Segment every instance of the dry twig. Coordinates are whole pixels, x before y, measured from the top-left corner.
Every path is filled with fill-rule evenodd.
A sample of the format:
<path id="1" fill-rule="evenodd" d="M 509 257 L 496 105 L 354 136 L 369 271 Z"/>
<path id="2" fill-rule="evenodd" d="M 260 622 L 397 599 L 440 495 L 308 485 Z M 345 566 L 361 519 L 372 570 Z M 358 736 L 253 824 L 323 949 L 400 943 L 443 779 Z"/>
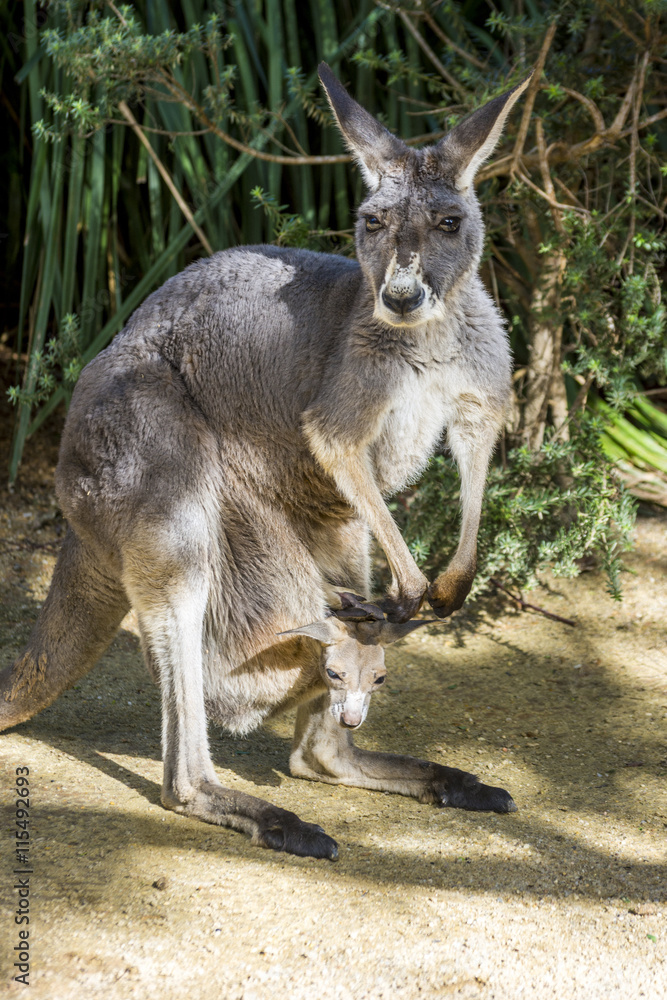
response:
<path id="1" fill-rule="evenodd" d="M 556 20 L 550 26 L 544 38 L 526 95 L 523 112 L 511 161 L 510 173 L 514 173 L 517 168 L 523 152 L 535 99 L 541 82 L 541 77 L 549 50 L 553 41 L 557 26 Z"/>
<path id="2" fill-rule="evenodd" d="M 157 155 L 125 101 L 121 100 L 118 105 L 122 114 L 146 149 L 168 188 L 188 222 L 209 254 L 212 255 L 214 251 L 206 236 L 195 220 L 189 208 L 176 187 L 170 175 Z"/>
<path id="3" fill-rule="evenodd" d="M 547 611 L 540 607 L 524 601 L 521 597 L 516 596 L 495 578 L 490 578 L 490 582 L 509 597 L 522 610 L 531 610 L 541 614 L 548 618 L 562 623 L 572 627 L 576 627 L 576 621 L 558 615 Z"/>

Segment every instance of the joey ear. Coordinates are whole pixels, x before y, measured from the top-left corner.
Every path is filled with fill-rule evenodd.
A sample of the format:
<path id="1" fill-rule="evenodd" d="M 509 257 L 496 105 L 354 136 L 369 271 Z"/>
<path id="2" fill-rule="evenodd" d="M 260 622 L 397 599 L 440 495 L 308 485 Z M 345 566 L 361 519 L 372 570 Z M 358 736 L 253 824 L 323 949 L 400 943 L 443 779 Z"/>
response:
<path id="1" fill-rule="evenodd" d="M 383 174 L 391 162 L 401 157 L 407 152 L 407 148 L 403 142 L 392 134 L 350 96 L 326 63 L 322 61 L 318 68 L 318 73 L 333 112 L 348 147 L 360 166 L 367 185 L 372 188 L 377 187 Z"/>
<path id="2" fill-rule="evenodd" d="M 455 187 L 462 192 L 469 188 L 480 166 L 492 153 L 499 140 L 506 120 L 511 110 L 528 86 L 532 77 L 532 73 L 509 91 L 495 98 L 475 111 L 452 129 L 440 142 L 436 148 L 447 160 L 448 172 L 453 170 Z"/>
<path id="3" fill-rule="evenodd" d="M 424 625 L 429 624 L 437 623 L 440 619 L 434 619 L 430 620 L 412 620 L 402 623 L 383 622 L 379 627 L 379 636 L 378 641 L 380 645 L 384 646 L 393 643 L 406 636 L 414 630 Z"/>
<path id="4" fill-rule="evenodd" d="M 326 619 L 299 627 L 294 629 L 278 633 L 276 635 L 285 636 L 290 636 L 303 635 L 317 640 L 325 644 L 330 645 L 341 639 L 340 626 L 336 625 L 336 618 L 326 618 Z"/>

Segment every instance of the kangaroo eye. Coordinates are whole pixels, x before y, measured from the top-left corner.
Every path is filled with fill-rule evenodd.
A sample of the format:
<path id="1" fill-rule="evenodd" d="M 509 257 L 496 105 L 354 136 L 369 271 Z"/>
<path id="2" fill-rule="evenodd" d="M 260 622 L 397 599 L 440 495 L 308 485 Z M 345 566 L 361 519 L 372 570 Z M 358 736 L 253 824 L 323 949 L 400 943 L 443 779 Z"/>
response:
<path id="1" fill-rule="evenodd" d="M 326 672 L 328 676 L 332 679 L 336 679 L 340 680 L 340 676 L 330 668 L 327 668 Z"/>
<path id="2" fill-rule="evenodd" d="M 375 685 L 379 685 L 383 684 L 385 680 L 385 676 L 384 675 L 379 677 L 375 680 Z"/>
<path id="3" fill-rule="evenodd" d="M 383 228 L 382 222 L 375 216 L 371 215 L 372 216 L 366 216 L 366 232 L 375 232 L 382 228 Z"/>
<path id="4" fill-rule="evenodd" d="M 461 219 L 456 217 L 447 217 L 438 222 L 438 229 L 444 232 L 453 233 L 457 232 L 459 230 Z"/>

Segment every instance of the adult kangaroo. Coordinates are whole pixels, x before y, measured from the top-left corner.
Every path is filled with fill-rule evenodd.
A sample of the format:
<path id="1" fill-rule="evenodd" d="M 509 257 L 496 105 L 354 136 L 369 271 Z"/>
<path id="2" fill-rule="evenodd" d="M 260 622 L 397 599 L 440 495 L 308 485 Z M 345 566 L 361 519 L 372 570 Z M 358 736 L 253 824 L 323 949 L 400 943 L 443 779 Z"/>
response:
<path id="1" fill-rule="evenodd" d="M 0 729 L 28 719 L 92 668 L 131 605 L 137 613 L 146 663 L 162 692 L 165 807 L 248 832 L 262 845 L 306 855 L 334 857 L 337 845 L 321 829 L 265 802 L 221 787 L 209 757 L 206 715 L 239 730 L 249 728 L 284 707 L 300 702 L 291 765 L 297 775 L 401 792 L 446 805 L 506 812 L 516 808 L 508 792 L 480 784 L 471 774 L 408 757 L 366 753 L 354 747 L 344 717 L 322 701 L 333 662 L 357 662 L 365 648 L 382 646 L 379 621 L 358 623 L 353 634 L 332 630 L 330 609 L 340 604 L 335 588 L 370 594 L 369 528 L 387 555 L 393 582 L 381 606 L 393 626 L 408 622 L 426 598 L 443 618 L 462 605 L 474 577 L 477 533 L 487 465 L 503 418 L 510 385 L 510 355 L 501 317 L 477 276 L 484 231 L 473 185 L 476 170 L 493 149 L 510 110 L 527 85 L 528 80 L 474 112 L 433 147 L 411 150 L 357 104 L 323 63 L 319 74 L 342 132 L 371 190 L 360 208 L 356 232 L 357 260 L 272 246 L 243 247 L 215 254 L 170 279 L 138 308 L 123 331 L 83 370 L 72 398 L 56 471 L 56 490 L 69 527 L 47 597 L 25 651 L 0 677 Z M 460 543 L 447 570 L 430 585 L 416 566 L 383 501 L 419 474 L 445 433 L 463 481 Z"/>

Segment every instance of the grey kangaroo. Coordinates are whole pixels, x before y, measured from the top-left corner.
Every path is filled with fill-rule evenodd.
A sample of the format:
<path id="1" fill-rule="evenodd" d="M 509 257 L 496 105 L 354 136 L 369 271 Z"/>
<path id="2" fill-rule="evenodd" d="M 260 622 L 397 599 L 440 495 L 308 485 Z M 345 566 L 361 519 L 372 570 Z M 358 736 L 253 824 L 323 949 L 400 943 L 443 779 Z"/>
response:
<path id="1" fill-rule="evenodd" d="M 442 805 L 509 813 L 516 808 L 508 792 L 481 784 L 472 774 L 406 756 L 365 752 L 350 740 L 384 674 L 382 646 L 416 626 L 410 619 L 427 597 L 440 618 L 461 607 L 475 574 L 476 542 L 486 470 L 505 412 L 510 382 L 510 355 L 501 317 L 477 276 L 484 230 L 472 180 L 498 141 L 504 122 L 528 80 L 474 112 L 433 147 L 411 150 L 356 103 L 323 63 L 319 73 L 337 122 L 370 188 L 356 225 L 357 263 L 334 255 L 270 246 L 245 246 L 198 261 L 165 283 L 136 310 L 122 333 L 81 372 L 65 425 L 56 475 L 57 494 L 69 526 L 46 600 L 23 655 L 0 675 L 0 729 L 30 718 L 86 673 L 104 651 L 131 605 L 136 609 L 147 667 L 162 689 L 164 772 L 162 800 L 166 808 L 245 831 L 260 845 L 303 855 L 335 858 L 337 844 L 320 828 L 254 797 L 223 788 L 214 771 L 207 744 L 207 717 L 244 732 L 286 707 L 299 705 L 290 765 L 294 775 L 397 792 Z M 447 569 L 429 586 L 410 554 L 383 500 L 415 479 L 445 434 L 461 474 L 462 515 L 459 544 Z M 370 595 L 369 529 L 385 552 L 393 578 L 381 610 L 350 618 L 341 591 Z"/>

